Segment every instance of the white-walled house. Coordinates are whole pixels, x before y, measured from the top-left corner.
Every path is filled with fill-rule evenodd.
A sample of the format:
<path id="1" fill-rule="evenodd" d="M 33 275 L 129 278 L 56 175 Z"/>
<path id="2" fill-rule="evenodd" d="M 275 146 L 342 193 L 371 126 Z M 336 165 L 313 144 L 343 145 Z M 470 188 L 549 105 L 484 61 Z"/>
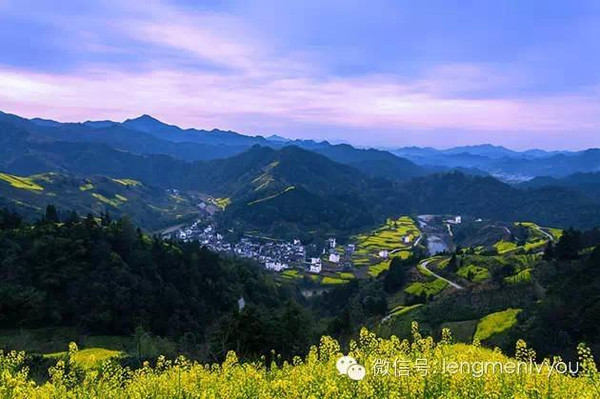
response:
<path id="1" fill-rule="evenodd" d="M 340 261 L 340 255 L 336 253 L 331 253 L 329 256 L 329 262 L 335 263 L 339 263 Z"/>
<path id="2" fill-rule="evenodd" d="M 378 254 L 379 256 L 380 257 L 386 259 L 389 257 L 389 252 L 386 250 L 381 250 L 381 252 L 380 250 Z"/>
<path id="3" fill-rule="evenodd" d="M 322 270 L 322 265 L 321 263 L 317 263 L 319 264 L 310 265 L 310 269 L 308 270 L 312 273 L 316 273 L 317 274 L 321 272 Z"/>

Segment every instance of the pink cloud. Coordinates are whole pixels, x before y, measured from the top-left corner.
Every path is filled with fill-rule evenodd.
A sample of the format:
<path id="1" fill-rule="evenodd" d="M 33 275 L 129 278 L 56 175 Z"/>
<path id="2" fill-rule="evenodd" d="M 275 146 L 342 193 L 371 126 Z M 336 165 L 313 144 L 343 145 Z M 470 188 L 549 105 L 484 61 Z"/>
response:
<path id="1" fill-rule="evenodd" d="M 143 113 L 149 113 L 170 123 L 205 128 L 219 127 L 251 132 L 259 126 L 263 133 L 273 129 L 285 134 L 285 125 L 308 124 L 353 129 L 410 129 L 415 130 L 460 129 L 473 131 L 548 132 L 588 131 L 600 128 L 600 102 L 595 89 L 588 93 L 524 98 L 497 98 L 490 95 L 467 96 L 463 93 L 482 93 L 503 85 L 518 85 L 523 77 L 513 74 L 504 74 L 489 65 L 467 64 L 434 65 L 418 79 L 406 80 L 400 75 L 369 75 L 357 77 L 333 77 L 320 70 L 318 60 L 311 54 L 278 54 L 273 43 L 236 18 L 224 14 L 183 12 L 160 1 L 144 2 L 117 2 L 121 17 L 111 21 L 110 27 L 125 37 L 181 52 L 192 61 L 212 63 L 220 68 L 205 70 L 169 65 L 169 60 L 148 60 L 142 71 L 123 70 L 114 65 L 88 64 L 69 74 L 37 73 L 0 67 L 0 109 L 32 117 L 38 116 L 70 121 L 107 118 L 120 120 Z M 104 50 L 103 44 L 94 41 L 89 51 Z"/>

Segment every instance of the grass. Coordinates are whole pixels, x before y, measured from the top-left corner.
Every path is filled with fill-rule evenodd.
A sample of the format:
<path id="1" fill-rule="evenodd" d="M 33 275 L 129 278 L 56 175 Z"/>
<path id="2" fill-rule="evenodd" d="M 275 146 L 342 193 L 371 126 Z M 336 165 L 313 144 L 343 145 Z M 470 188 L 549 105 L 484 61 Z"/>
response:
<path id="1" fill-rule="evenodd" d="M 490 338 L 495 335 L 506 331 L 513 327 L 517 322 L 517 316 L 521 311 L 521 309 L 511 309 L 513 308 L 490 314 L 480 319 L 475 333 L 474 338 L 482 341 Z"/>
<path id="2" fill-rule="evenodd" d="M 494 243 L 494 247 L 498 252 L 499 254 L 503 254 L 516 250 L 518 247 L 516 243 L 501 240 L 495 244 Z"/>
<path id="3" fill-rule="evenodd" d="M 406 287 L 404 291 L 409 294 L 417 296 L 424 294 L 428 297 L 436 295 L 445 289 L 449 285 L 446 281 L 438 279 L 428 282 L 415 282 Z"/>
<path id="4" fill-rule="evenodd" d="M 489 272 L 486 268 L 481 267 L 470 264 L 462 267 L 457 271 L 457 275 L 462 277 L 473 282 L 481 282 L 486 280 L 490 278 L 491 276 Z"/>
<path id="5" fill-rule="evenodd" d="M 475 319 L 476 320 L 471 320 L 451 322 L 442 323 L 439 330 L 446 328 L 450 329 L 454 338 L 459 342 L 463 342 L 468 343 L 472 342 L 479 320 Z"/>
<path id="6" fill-rule="evenodd" d="M 21 177 L 4 173 L 0 173 L 0 180 L 4 181 L 11 185 L 11 186 L 15 188 L 20 189 L 31 191 L 41 191 L 45 189 L 33 181 L 33 179 L 29 177 Z"/>
<path id="7" fill-rule="evenodd" d="M 326 276 L 322 279 L 321 283 L 325 285 L 338 285 L 348 283 L 348 280 L 343 279 L 335 277 Z"/>
<path id="8" fill-rule="evenodd" d="M 79 186 L 79 190 L 82 191 L 88 191 L 94 189 L 94 185 L 91 183 L 86 183 L 86 184 Z"/>
<path id="9" fill-rule="evenodd" d="M 507 277 L 504 280 L 509 284 L 515 285 L 516 284 L 520 284 L 527 283 L 531 282 L 532 277 L 531 274 L 531 270 L 533 269 L 528 268 L 518 272 L 517 274 Z"/>
<path id="10" fill-rule="evenodd" d="M 424 305 L 422 304 L 413 304 L 415 305 L 407 306 L 398 306 L 393 309 L 390 313 L 390 317 L 391 316 L 395 317 L 404 315 Z"/>
<path id="11" fill-rule="evenodd" d="M 381 273 L 389 269 L 391 262 L 391 260 L 388 260 L 369 266 L 368 274 L 371 276 L 376 277 Z"/>
<path id="12" fill-rule="evenodd" d="M 287 269 L 280 273 L 281 276 L 290 279 L 298 279 L 302 278 L 302 276 L 299 272 L 298 270 L 292 269 Z"/>

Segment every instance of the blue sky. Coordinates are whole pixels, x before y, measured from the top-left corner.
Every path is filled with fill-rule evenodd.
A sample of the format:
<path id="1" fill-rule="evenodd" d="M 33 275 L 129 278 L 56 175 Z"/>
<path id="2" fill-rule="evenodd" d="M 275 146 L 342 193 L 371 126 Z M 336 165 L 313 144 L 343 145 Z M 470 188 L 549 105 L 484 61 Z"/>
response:
<path id="1" fill-rule="evenodd" d="M 574 149 L 600 146 L 600 1 L 442 1 L 340 0 L 266 1 L 252 0 L 218 1 L 155 0 L 59 1 L 0 0 L 0 110 L 30 117 L 38 116 L 66 121 L 97 119 L 120 120 L 146 113 L 170 123 L 187 127 L 232 129 L 245 133 L 344 141 L 364 146 L 393 147 L 411 145 L 443 147 L 490 142 L 516 148 Z"/>

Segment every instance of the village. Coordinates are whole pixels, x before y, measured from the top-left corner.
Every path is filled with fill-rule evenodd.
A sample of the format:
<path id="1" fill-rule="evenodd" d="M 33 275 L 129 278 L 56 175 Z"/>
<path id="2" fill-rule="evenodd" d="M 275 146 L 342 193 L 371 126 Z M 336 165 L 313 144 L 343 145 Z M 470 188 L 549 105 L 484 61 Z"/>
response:
<path id="1" fill-rule="evenodd" d="M 236 243 L 228 242 L 222 233 L 217 231 L 213 224 L 203 224 L 201 220 L 197 220 L 189 226 L 165 233 L 162 237 L 178 239 L 184 241 L 195 241 L 211 250 L 221 253 L 255 260 L 260 263 L 268 270 L 279 272 L 292 268 L 300 269 L 310 273 L 320 274 L 323 269 L 336 270 L 352 267 L 351 257 L 355 249 L 354 243 L 346 246 L 338 246 L 336 238 L 331 237 L 318 248 L 315 244 L 305 247 L 300 240 L 296 239 L 292 241 L 243 237 Z"/>
<path id="2" fill-rule="evenodd" d="M 427 247 L 431 253 L 437 253 L 447 249 L 444 236 L 452 237 L 451 226 L 462 224 L 461 216 L 454 216 L 449 219 L 442 219 L 442 224 L 448 230 L 438 231 L 431 222 L 439 216 L 433 215 L 419 215 L 417 219 L 418 227 L 411 218 L 405 216 L 397 219 L 388 219 L 382 226 L 369 232 L 355 236 L 350 243 L 339 244 L 337 237 L 330 237 L 319 243 L 304 244 L 298 239 L 289 241 L 247 234 L 235 241 L 217 227 L 213 222 L 213 215 L 222 207 L 222 200 L 202 195 L 197 198 L 198 204 L 199 218 L 189 225 L 179 225 L 162 232 L 163 237 L 198 243 L 202 246 L 219 253 L 231 256 L 251 259 L 259 263 L 268 271 L 279 272 L 309 274 L 316 278 L 320 276 L 335 276 L 349 272 L 375 275 L 387 268 L 392 257 L 396 256 L 407 257 L 412 249 L 420 244 L 423 237 L 421 230 L 427 231 Z M 355 266 L 368 266 L 358 270 Z"/>

